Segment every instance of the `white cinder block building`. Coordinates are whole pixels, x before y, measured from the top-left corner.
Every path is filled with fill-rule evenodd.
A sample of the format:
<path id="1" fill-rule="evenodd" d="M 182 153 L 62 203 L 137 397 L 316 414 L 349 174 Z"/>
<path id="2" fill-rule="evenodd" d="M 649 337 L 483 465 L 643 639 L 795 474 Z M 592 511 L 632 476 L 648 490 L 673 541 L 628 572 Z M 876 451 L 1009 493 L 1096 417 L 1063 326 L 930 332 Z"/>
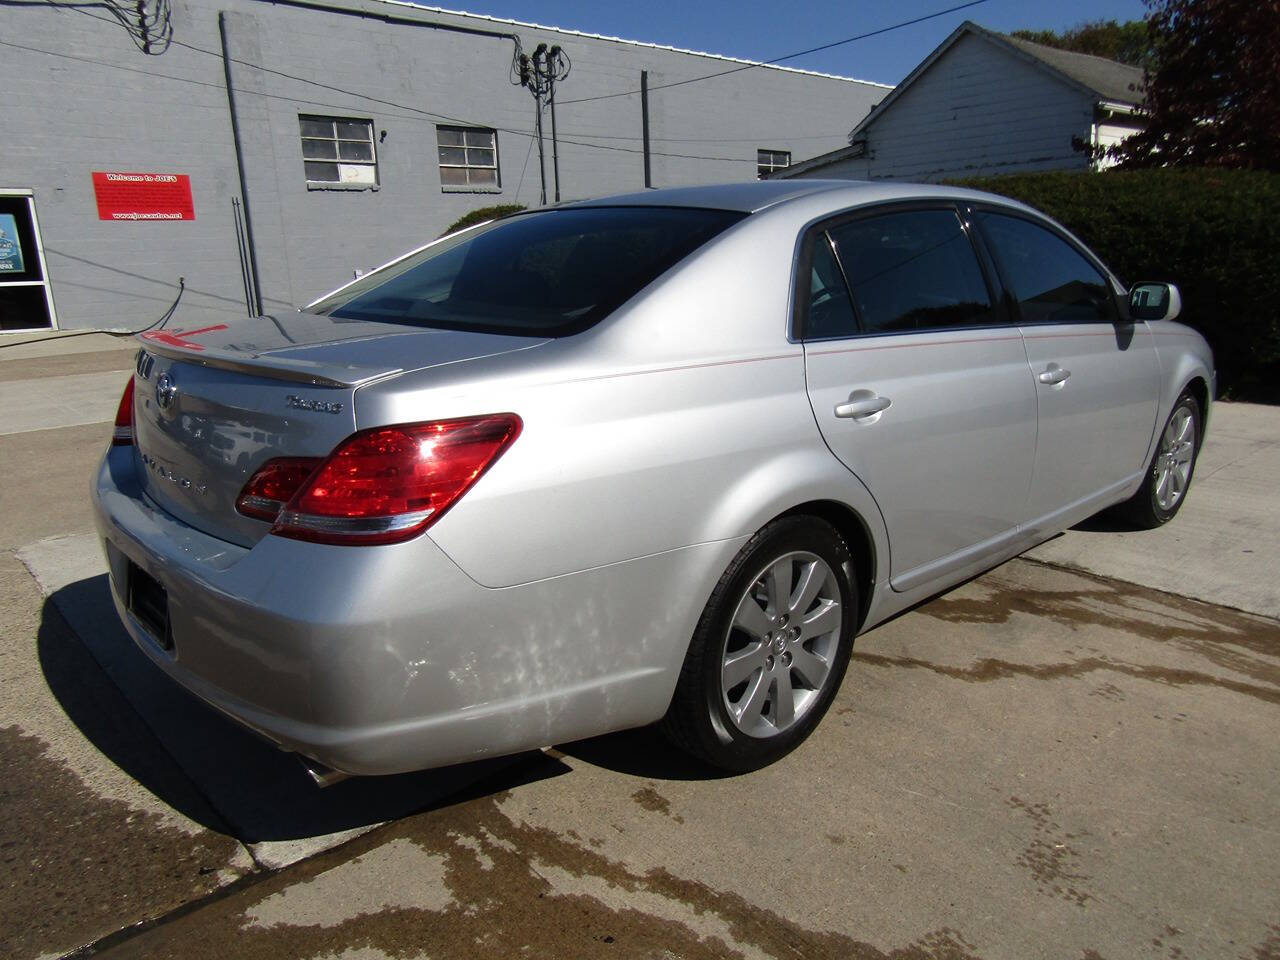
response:
<path id="1" fill-rule="evenodd" d="M 306 303 L 365 270 L 436 236 L 467 210 L 494 204 L 538 205 L 541 195 L 534 98 L 519 84 L 517 54 L 558 46 L 562 77 L 556 88 L 556 144 L 553 157 L 550 111 L 543 111 L 547 192 L 571 200 L 644 187 L 646 98 L 649 182 L 656 187 L 749 179 L 845 143 L 847 131 L 890 91 L 882 85 L 565 30 L 381 0 L 105 0 L 93 5 L 0 4 L 0 89 L 5 90 L 5 141 L 0 153 L 0 330 L 40 327 L 138 328 L 161 316 L 186 278 L 179 319 L 187 328 L 260 307 L 267 312 Z"/>

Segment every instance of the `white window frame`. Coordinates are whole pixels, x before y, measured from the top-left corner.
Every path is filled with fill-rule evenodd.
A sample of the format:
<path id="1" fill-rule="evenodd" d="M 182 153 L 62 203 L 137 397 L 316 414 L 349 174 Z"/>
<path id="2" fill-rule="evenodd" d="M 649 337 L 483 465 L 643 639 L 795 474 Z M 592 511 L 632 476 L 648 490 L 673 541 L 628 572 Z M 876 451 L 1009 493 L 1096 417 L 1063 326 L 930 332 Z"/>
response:
<path id="1" fill-rule="evenodd" d="M 437 125 L 437 154 L 438 168 L 441 173 L 442 192 L 500 193 L 502 189 L 499 158 L 498 138 L 496 129 L 490 128 L 449 125 Z M 446 163 L 439 158 L 441 149 L 461 147 L 465 152 L 469 149 L 493 150 L 493 164 L 466 163 Z M 466 171 L 467 183 L 451 184 L 445 183 L 443 173 L 447 168 Z M 493 171 L 494 182 L 471 182 L 471 174 L 473 170 Z M 459 133 L 463 135 L 463 144 L 447 144 L 439 142 L 441 132 Z M 467 134 L 476 134 L 487 135 L 490 139 L 490 145 L 468 143 Z"/>
<path id="2" fill-rule="evenodd" d="M 332 158 L 307 157 L 303 149 L 304 176 L 308 190 L 377 190 L 380 185 L 376 141 L 372 120 L 366 118 L 308 114 L 298 114 L 300 145 L 304 149 L 307 141 L 334 143 L 336 156 Z M 331 163 L 337 167 L 339 180 L 315 180 L 307 174 L 307 163 Z M 341 158 L 341 145 L 345 143 L 366 143 L 370 146 L 371 160 Z M 349 124 L 362 125 L 368 134 L 367 140 L 338 135 L 338 124 Z M 303 123 L 329 123 L 332 133 L 327 137 L 310 136 L 303 132 Z"/>
<path id="3" fill-rule="evenodd" d="M 769 148 L 757 148 L 757 179 L 764 179 L 767 174 L 780 170 L 789 168 L 792 164 L 792 151 Z M 777 163 L 776 158 L 780 156 L 785 156 L 785 163 Z M 767 155 L 767 160 L 761 159 Z"/>
<path id="4" fill-rule="evenodd" d="M 15 286 L 43 286 L 43 292 L 50 320 L 50 327 L 43 326 L 27 328 L 15 328 L 2 331 L 3 334 L 30 332 L 40 332 L 60 329 L 53 298 L 43 243 L 35 208 L 33 190 L 24 188 L 0 188 L 0 196 L 22 198 L 26 200 L 36 247 L 36 255 L 43 280 L 11 281 L 4 285 Z"/>

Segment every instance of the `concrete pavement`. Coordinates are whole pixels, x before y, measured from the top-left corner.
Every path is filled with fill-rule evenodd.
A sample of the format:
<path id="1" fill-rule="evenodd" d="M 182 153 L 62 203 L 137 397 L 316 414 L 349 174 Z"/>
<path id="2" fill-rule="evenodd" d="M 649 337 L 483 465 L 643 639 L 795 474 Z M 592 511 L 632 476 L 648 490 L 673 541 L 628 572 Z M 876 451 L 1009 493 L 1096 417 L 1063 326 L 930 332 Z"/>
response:
<path id="1" fill-rule="evenodd" d="M 812 739 L 785 761 L 749 776 L 710 779 L 645 731 L 566 745 L 470 798 L 408 818 L 121 943 L 105 955 L 125 957 L 698 957 L 805 958 L 1271 957 L 1279 943 L 1280 842 L 1274 789 L 1280 770 L 1274 739 L 1280 700 L 1280 626 L 1267 620 L 1019 560 L 864 636 L 833 710 Z"/>
<path id="2" fill-rule="evenodd" d="M 0 428 L 0 757 L 5 775 L 0 790 L 0 955 L 20 957 L 59 953 L 213 891 L 254 869 L 251 857 L 172 760 L 157 745 L 117 687 L 112 684 L 15 554 L 20 548 L 52 536 L 92 528 L 86 494 L 87 479 L 107 440 L 109 424 L 135 350 L 109 337 L 86 337 L 0 348 L 0 386 L 16 389 Z M 106 370 L 113 385 L 102 384 L 70 420 L 93 419 L 91 425 L 28 430 L 30 406 L 62 379 L 48 365 L 74 377 Z"/>
<path id="3" fill-rule="evenodd" d="M 1264 481 L 1280 464 L 1280 409 L 1219 404 L 1188 503 L 1174 524 L 1146 535 L 1110 532 L 1097 520 L 1039 548 L 1030 556 L 1083 571 L 1019 559 L 863 636 L 836 704 L 813 739 L 782 763 L 746 777 L 713 778 L 641 730 L 511 761 L 313 790 L 293 762 L 215 715 L 167 682 L 125 638 L 111 611 L 84 493 L 131 361 L 130 346 L 90 337 L 0 351 L 0 386 L 27 398 L 57 395 L 67 379 L 103 374 L 74 413 L 100 422 L 17 431 L 18 418 L 0 426 L 0 759 L 0 956 L 57 956 L 88 942 L 115 956 L 430 957 L 965 957 L 1280 957 L 1280 842 L 1275 735 L 1280 707 L 1280 624 L 1245 612 L 1279 610 L 1274 562 L 1280 527 Z M 1131 584 L 1167 585 L 1239 608 L 1230 610 Z"/>
<path id="4" fill-rule="evenodd" d="M 1029 552 L 1026 556 L 1280 619 L 1280 499 L 1280 408 L 1251 404 L 1215 404 L 1206 442 L 1185 503 L 1175 521 L 1153 531 L 1129 531 L 1102 517 L 1093 519 Z"/>

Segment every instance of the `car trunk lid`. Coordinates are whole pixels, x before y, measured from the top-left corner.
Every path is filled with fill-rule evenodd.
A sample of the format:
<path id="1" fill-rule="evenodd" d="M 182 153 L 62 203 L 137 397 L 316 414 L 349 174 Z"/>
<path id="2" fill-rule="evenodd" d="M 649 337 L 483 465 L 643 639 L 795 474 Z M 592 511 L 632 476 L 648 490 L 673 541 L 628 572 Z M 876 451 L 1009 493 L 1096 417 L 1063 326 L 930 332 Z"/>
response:
<path id="1" fill-rule="evenodd" d="M 356 429 L 355 394 L 361 385 L 412 370 L 457 363 L 536 346 L 545 340 L 414 327 L 303 314 L 239 319 L 187 329 L 143 333 L 135 378 L 134 413 L 135 448 L 147 495 L 166 511 L 202 531 L 247 547 L 266 534 L 269 524 L 239 514 L 235 502 L 250 477 L 269 459 L 280 457 L 324 457 Z"/>

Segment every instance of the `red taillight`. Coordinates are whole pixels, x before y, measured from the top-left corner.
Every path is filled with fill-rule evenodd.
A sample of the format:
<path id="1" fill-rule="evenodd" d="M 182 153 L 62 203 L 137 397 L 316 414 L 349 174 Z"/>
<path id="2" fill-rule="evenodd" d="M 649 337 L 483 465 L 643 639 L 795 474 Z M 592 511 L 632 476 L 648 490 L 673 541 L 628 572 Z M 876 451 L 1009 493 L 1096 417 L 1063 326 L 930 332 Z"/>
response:
<path id="1" fill-rule="evenodd" d="M 237 499 L 236 508 L 242 514 L 271 522 L 275 521 L 280 511 L 297 492 L 307 478 L 312 474 L 322 461 L 317 458 L 278 458 L 269 461 L 254 474 Z"/>
<path id="2" fill-rule="evenodd" d="M 250 481 L 236 504 L 243 514 L 274 520 L 273 535 L 332 544 L 383 544 L 411 539 L 432 524 L 467 491 L 518 436 L 522 421 L 514 413 L 371 429 L 354 434 L 341 443 L 323 463 L 298 459 L 270 460 Z M 286 497 L 288 502 L 274 514 L 271 509 Z"/>
<path id="3" fill-rule="evenodd" d="M 116 413 L 112 438 L 112 445 L 132 445 L 134 441 L 133 401 L 134 395 L 134 377 L 131 375 L 126 385 Z"/>

